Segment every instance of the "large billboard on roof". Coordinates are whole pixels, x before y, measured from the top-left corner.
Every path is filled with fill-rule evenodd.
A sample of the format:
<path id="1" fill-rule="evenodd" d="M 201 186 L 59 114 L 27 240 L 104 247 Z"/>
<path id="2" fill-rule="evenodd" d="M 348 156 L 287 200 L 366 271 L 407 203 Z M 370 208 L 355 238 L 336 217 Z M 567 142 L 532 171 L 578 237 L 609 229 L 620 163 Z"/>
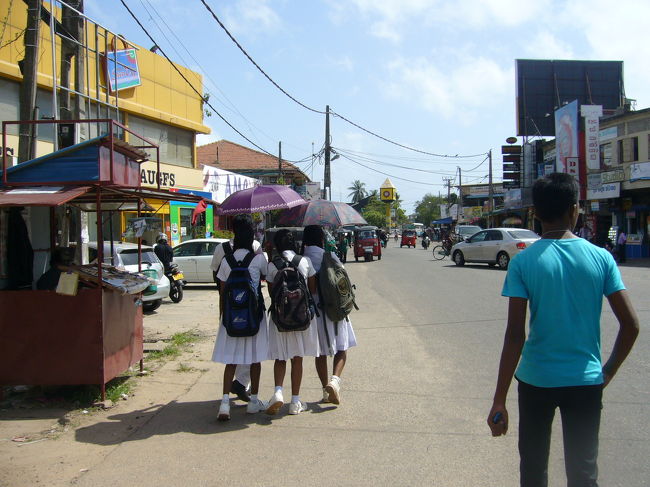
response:
<path id="1" fill-rule="evenodd" d="M 554 111 L 577 99 L 579 105 L 602 105 L 604 110 L 613 110 L 622 106 L 624 101 L 623 61 L 586 61 L 517 59 L 516 66 L 517 86 L 516 90 L 517 102 L 517 136 L 555 136 Z"/>

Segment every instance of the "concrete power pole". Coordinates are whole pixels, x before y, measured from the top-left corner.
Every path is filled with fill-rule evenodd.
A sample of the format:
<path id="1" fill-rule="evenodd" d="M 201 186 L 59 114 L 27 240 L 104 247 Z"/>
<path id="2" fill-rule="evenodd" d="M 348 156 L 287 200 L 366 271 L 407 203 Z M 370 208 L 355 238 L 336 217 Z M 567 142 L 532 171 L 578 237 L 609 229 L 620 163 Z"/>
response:
<path id="1" fill-rule="evenodd" d="M 464 217 L 462 199 L 462 170 L 459 166 L 458 168 L 459 178 L 459 192 L 457 216 L 458 220 L 459 220 Z"/>
<path id="2" fill-rule="evenodd" d="M 330 110 L 328 104 L 326 107 L 326 116 L 325 139 L 324 166 L 324 179 L 325 199 L 331 200 L 331 178 L 330 169 L 331 157 L 330 134 L 330 129 L 329 118 Z"/>
<path id="3" fill-rule="evenodd" d="M 489 203 L 488 224 L 488 228 L 492 228 L 492 214 L 494 210 L 494 202 L 493 179 L 492 156 L 492 151 L 491 148 L 488 154 L 489 162 Z"/>
<path id="4" fill-rule="evenodd" d="M 26 30 L 24 35 L 25 55 L 24 59 L 19 62 L 23 78 L 19 91 L 20 115 L 20 121 L 33 120 L 36 103 L 38 59 L 39 48 L 41 13 L 41 0 L 28 0 Z M 23 162 L 36 157 L 35 147 L 36 143 L 34 132 L 36 126 L 28 124 L 19 124 L 19 141 L 18 162 Z"/>
<path id="5" fill-rule="evenodd" d="M 285 179 L 283 178 L 282 167 L 282 163 L 281 144 L 281 140 L 279 143 L 278 162 L 278 184 L 280 180 L 280 178 Z"/>

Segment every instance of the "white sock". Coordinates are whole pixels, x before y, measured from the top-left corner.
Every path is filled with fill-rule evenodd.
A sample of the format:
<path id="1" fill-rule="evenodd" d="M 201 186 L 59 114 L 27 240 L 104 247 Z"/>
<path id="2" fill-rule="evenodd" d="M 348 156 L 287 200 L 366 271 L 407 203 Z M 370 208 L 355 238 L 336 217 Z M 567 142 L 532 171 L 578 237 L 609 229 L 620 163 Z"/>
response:
<path id="1" fill-rule="evenodd" d="M 295 404 L 299 403 L 300 401 L 299 395 L 292 395 L 292 397 L 291 402 Z"/>
<path id="2" fill-rule="evenodd" d="M 229 400 L 230 398 L 229 394 L 224 394 L 222 398 L 222 403 L 224 403 L 229 404 Z"/>
<path id="3" fill-rule="evenodd" d="M 250 399 L 251 402 L 256 402 L 258 399 L 258 395 L 256 394 L 251 394 Z"/>
<path id="4" fill-rule="evenodd" d="M 332 374 L 331 380 L 334 381 L 338 382 L 340 385 L 341 380 L 340 377 L 333 375 Z"/>
<path id="5" fill-rule="evenodd" d="M 283 387 L 281 386 L 275 386 L 275 392 L 279 392 L 282 393 L 283 389 Z"/>

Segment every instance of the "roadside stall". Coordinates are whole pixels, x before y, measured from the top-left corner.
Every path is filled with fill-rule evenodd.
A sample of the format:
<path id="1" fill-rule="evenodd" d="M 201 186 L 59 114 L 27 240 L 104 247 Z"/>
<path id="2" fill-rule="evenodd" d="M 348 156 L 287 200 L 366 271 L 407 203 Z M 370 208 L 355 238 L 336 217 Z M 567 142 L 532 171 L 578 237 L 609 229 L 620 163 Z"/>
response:
<path id="1" fill-rule="evenodd" d="M 185 199 L 196 202 L 202 198 L 140 187 L 139 165 L 149 157 L 144 150 L 158 148 L 113 120 L 102 120 L 108 127 L 108 134 L 7 169 L 4 160 L 0 193 L 0 260 L 11 261 L 0 289 L 0 385 L 68 385 L 99 384 L 104 399 L 106 383 L 139 362 L 142 368 L 143 348 L 143 320 L 140 293 L 153 283 L 144 275 L 125 272 L 104 263 L 104 233 L 107 213 L 134 209 L 139 212 L 146 199 Z M 59 208 L 74 209 L 95 217 L 97 257 L 93 263 L 83 265 L 79 262 L 54 262 L 53 256 L 68 250 L 79 255 L 77 246 L 88 242 L 88 235 L 66 247 L 60 245 L 61 235 L 69 230 L 58 215 Z M 47 254 L 54 285 L 46 290 L 34 289 L 44 267 L 37 268 L 35 256 Z M 141 146 L 130 145 L 114 136 L 118 133 L 130 132 L 131 138 L 141 141 Z M 29 213 L 31 232 L 27 231 L 23 209 Z M 8 122 L 3 122 L 3 137 Z"/>

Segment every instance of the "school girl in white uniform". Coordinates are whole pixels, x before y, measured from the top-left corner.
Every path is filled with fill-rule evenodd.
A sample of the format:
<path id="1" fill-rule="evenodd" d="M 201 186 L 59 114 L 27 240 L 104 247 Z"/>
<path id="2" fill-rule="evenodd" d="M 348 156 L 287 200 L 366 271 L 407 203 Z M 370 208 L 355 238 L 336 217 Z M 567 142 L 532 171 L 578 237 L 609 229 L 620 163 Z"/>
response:
<path id="1" fill-rule="evenodd" d="M 325 315 L 324 306 L 319 306 L 320 317 L 316 318 L 319 338 L 319 353 L 315 360 L 316 369 L 323 388 L 323 402 L 339 404 L 340 400 L 341 375 L 347 360 L 347 350 L 357 344 L 355 334 L 349 316 L 335 324 Z M 302 254 L 310 259 L 316 272 L 320 271 L 324 253 L 324 232 L 318 224 L 305 227 L 303 235 L 303 247 Z M 333 375 L 328 379 L 328 371 L 327 356 L 333 356 Z M 314 299 L 318 306 L 320 300 L 317 291 L 314 295 Z M 336 254 L 332 252 L 334 259 L 340 263 Z M 327 326 L 327 333 L 324 331 Z"/>
<path id="2" fill-rule="evenodd" d="M 230 401 L 229 396 L 237 364 L 250 365 L 251 387 L 251 398 L 247 405 L 247 413 L 253 414 L 265 410 L 267 406 L 264 402 L 258 399 L 259 385 L 261 370 L 261 362 L 269 359 L 269 340 L 266 313 L 262 313 L 262 317 L 258 333 L 251 337 L 233 337 L 229 336 L 223 324 L 224 294 L 225 284 L 232 270 L 227 259 L 223 259 L 217 275 L 221 285 L 220 302 L 220 325 L 217 336 L 212 357 L 213 361 L 225 364 L 223 384 L 223 395 L 218 415 L 218 420 L 225 421 L 230 419 Z M 252 226 L 243 225 L 236 229 L 233 248 L 234 258 L 238 261 L 243 260 L 249 252 L 253 254 L 253 238 L 254 234 Z M 260 279 L 265 275 L 268 263 L 264 253 L 255 255 L 248 268 L 251 280 L 255 289 L 259 293 Z"/>
<path id="3" fill-rule="evenodd" d="M 303 370 L 302 360 L 304 356 L 318 356 L 318 334 L 314 320 L 306 331 L 280 332 L 269 314 L 269 348 L 270 358 L 275 360 L 274 369 L 275 391 L 268 405 L 267 413 L 272 415 L 277 413 L 284 403 L 283 390 L 283 384 L 286 371 L 286 361 L 291 359 L 291 376 L 292 398 L 289 408 L 289 414 L 298 414 L 306 409 L 305 404 L 300 401 L 299 394 Z M 274 244 L 279 254 L 289 261 L 296 255 L 296 246 L 293 234 L 288 230 L 279 230 L 274 237 Z M 316 291 L 315 271 L 309 259 L 302 257 L 298 269 L 307 282 L 310 292 Z M 272 260 L 268 265 L 267 275 L 267 284 L 271 293 L 273 281 L 278 271 Z"/>

